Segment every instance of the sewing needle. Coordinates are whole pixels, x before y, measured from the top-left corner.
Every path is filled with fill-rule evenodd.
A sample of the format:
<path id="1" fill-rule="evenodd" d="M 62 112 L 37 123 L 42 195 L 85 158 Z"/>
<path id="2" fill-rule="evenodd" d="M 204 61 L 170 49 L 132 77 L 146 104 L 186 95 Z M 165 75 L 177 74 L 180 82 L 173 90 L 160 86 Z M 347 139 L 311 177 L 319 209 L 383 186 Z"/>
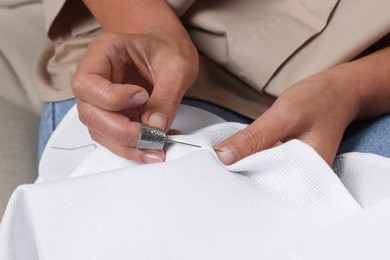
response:
<path id="1" fill-rule="evenodd" d="M 142 123 L 141 128 L 139 134 L 138 141 L 136 147 L 138 149 L 161 150 L 163 149 L 165 143 L 173 143 L 185 145 L 198 148 L 202 148 L 202 146 L 190 143 L 179 141 L 173 140 L 169 138 L 168 137 L 167 133 L 160 129 L 156 128 L 143 124 Z M 214 149 L 214 151 L 222 152 L 220 150 Z"/>
<path id="2" fill-rule="evenodd" d="M 202 146 L 194 144 L 183 142 L 169 139 L 168 137 L 166 140 L 167 143 L 174 143 L 179 144 L 186 145 L 198 148 L 202 148 Z"/>
<path id="3" fill-rule="evenodd" d="M 202 146 L 190 143 L 184 142 L 179 141 L 170 139 L 167 136 L 166 141 L 168 143 L 173 143 L 185 145 L 194 147 L 198 148 L 202 148 Z M 213 150 L 218 152 L 222 152 L 223 151 L 213 148 Z"/>

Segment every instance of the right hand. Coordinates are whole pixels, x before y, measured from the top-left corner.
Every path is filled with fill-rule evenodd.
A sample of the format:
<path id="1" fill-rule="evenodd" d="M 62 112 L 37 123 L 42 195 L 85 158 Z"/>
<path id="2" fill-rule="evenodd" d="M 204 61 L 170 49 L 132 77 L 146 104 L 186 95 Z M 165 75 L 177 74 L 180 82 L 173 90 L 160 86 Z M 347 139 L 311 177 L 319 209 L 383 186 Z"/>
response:
<path id="1" fill-rule="evenodd" d="M 84 57 L 80 63 L 73 77 L 72 88 L 74 94 L 77 98 L 77 105 L 80 119 L 88 128 L 92 138 L 119 156 L 135 161 L 147 163 L 160 162 L 165 160 L 165 151 L 138 150 L 134 148 L 137 143 L 141 122 L 168 132 L 174 118 L 183 95 L 196 79 L 198 71 L 198 54 L 188 35 L 157 28 L 141 34 L 119 33 L 103 33 L 92 41 Z"/>

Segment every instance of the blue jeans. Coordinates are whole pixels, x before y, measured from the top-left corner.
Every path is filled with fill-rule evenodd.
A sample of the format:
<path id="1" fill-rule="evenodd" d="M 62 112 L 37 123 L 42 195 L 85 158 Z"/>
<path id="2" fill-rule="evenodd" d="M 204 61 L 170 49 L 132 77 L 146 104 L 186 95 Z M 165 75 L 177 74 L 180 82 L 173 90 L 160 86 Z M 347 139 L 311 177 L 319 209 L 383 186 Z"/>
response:
<path id="1" fill-rule="evenodd" d="M 76 99 L 69 99 L 64 101 L 52 102 L 45 102 L 42 107 L 40 123 L 39 135 L 38 148 L 38 161 L 40 160 L 44 149 L 50 137 L 63 118 L 66 114 L 73 106 L 76 102 Z"/>
<path id="2" fill-rule="evenodd" d="M 354 151 L 359 152 L 373 153 L 387 157 L 390 157 L 390 114 L 388 114 L 383 116 L 376 118 L 351 124 L 346 130 L 342 141 L 337 154 Z M 49 102 L 44 104 L 41 119 L 39 138 L 38 157 L 40 159 L 44 148 L 49 138 L 62 119 L 72 106 L 77 102 L 74 98 L 59 102 Z M 200 108 L 213 113 L 230 122 L 239 122 L 249 124 L 254 121 L 238 114 L 223 108 L 206 102 L 186 98 L 181 102 L 184 104 Z"/>
<path id="3" fill-rule="evenodd" d="M 355 151 L 360 152 L 372 153 L 384 156 L 385 157 L 390 157 L 390 113 L 379 117 L 368 120 L 357 122 L 352 123 L 346 130 L 344 134 L 343 139 L 338 150 L 338 154 Z"/>

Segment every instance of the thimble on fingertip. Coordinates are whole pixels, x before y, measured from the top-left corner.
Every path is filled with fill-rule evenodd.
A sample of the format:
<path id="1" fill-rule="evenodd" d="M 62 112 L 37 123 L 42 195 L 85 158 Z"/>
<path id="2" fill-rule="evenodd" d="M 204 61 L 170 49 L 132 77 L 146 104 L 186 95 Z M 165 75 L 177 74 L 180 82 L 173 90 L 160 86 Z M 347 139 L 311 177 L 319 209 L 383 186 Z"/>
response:
<path id="1" fill-rule="evenodd" d="M 151 127 L 144 124 L 142 124 L 141 127 L 136 148 L 139 149 L 159 150 L 163 150 L 166 140 L 166 133 L 163 131 L 157 128 Z"/>

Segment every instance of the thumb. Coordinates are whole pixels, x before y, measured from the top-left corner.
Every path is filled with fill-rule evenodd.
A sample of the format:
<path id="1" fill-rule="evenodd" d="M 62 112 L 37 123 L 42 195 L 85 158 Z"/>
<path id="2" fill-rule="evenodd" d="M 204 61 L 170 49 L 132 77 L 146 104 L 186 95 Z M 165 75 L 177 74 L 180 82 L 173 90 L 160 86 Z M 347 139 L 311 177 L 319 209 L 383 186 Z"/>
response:
<path id="1" fill-rule="evenodd" d="M 173 121 L 185 91 L 178 88 L 174 88 L 170 85 L 164 84 L 166 85 L 155 85 L 152 93 L 148 101 L 145 105 L 141 117 L 141 121 L 146 124 L 163 130 L 168 131 Z"/>
<path id="2" fill-rule="evenodd" d="M 259 151 L 273 147 L 276 144 L 280 141 L 286 139 L 293 130 L 293 124 L 289 124 L 288 121 L 275 119 L 274 114 L 269 110 L 266 112 L 250 125 L 244 129 L 238 132 L 215 147 L 219 159 L 224 165 L 229 165 L 242 159 Z"/>

